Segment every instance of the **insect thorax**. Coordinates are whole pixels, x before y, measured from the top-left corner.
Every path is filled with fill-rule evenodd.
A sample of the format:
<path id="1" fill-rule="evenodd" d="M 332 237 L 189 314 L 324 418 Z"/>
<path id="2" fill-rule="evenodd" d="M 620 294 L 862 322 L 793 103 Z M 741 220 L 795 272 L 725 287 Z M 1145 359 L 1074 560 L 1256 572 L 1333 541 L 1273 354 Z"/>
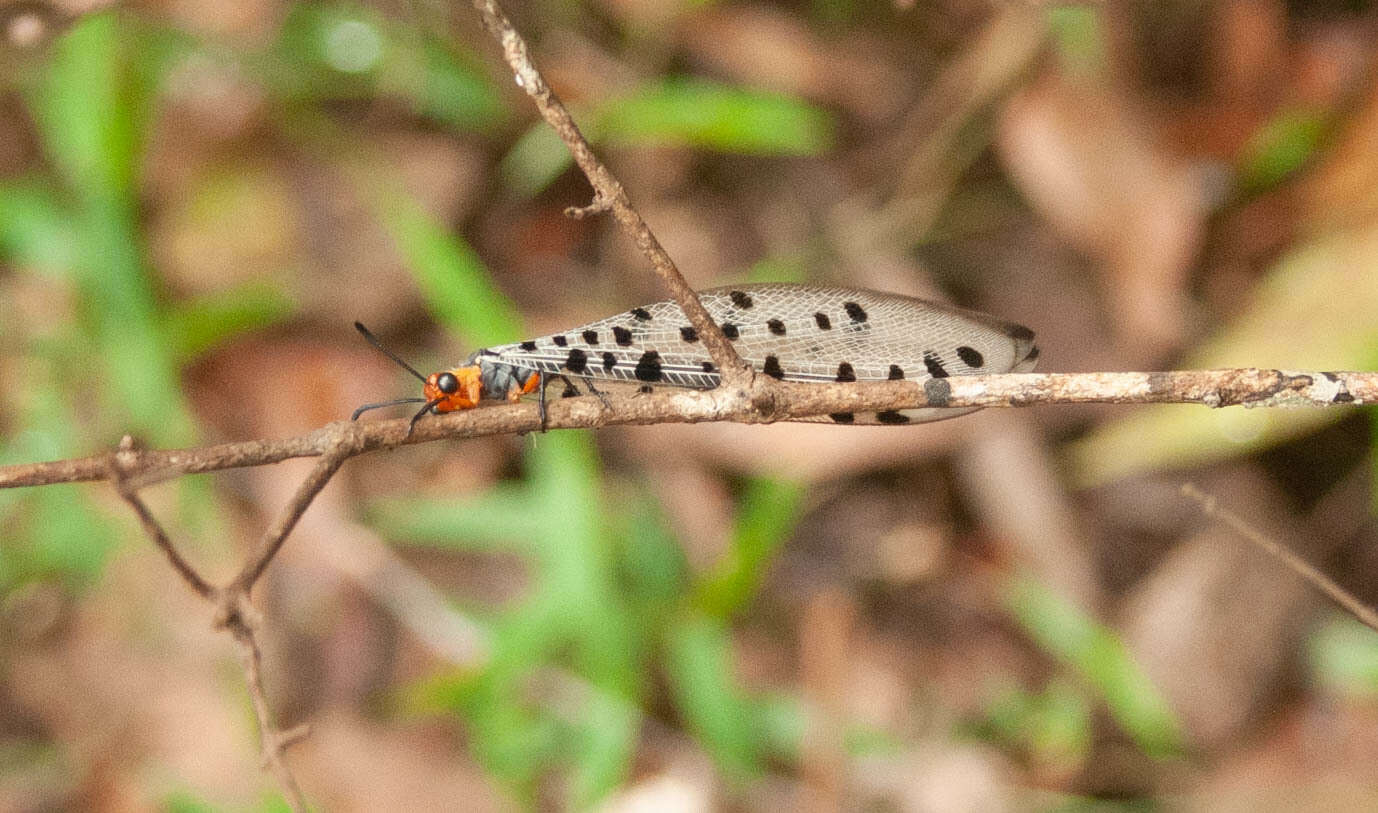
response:
<path id="1" fill-rule="evenodd" d="M 507 398 L 508 393 L 514 389 L 521 390 L 526 382 L 535 371 L 501 361 L 489 350 L 479 350 L 471 356 L 468 363 L 479 366 L 482 398 L 489 400 L 499 400 Z"/>

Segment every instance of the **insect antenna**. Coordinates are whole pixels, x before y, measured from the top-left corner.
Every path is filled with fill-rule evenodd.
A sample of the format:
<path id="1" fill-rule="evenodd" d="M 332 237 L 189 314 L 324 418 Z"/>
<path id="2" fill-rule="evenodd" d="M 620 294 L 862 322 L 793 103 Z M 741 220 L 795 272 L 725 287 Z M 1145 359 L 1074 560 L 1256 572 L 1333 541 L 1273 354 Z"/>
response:
<path id="1" fill-rule="evenodd" d="M 360 322 L 356 321 L 353 325 L 369 343 L 382 353 L 409 372 L 424 383 L 427 381 L 426 377 L 392 351 L 382 344 L 380 340 Z M 391 402 L 387 404 L 378 404 L 372 406 L 382 406 L 394 403 L 420 402 L 426 399 L 413 399 Z"/>
<path id="2" fill-rule="evenodd" d="M 357 420 L 362 413 L 375 409 L 402 404 L 427 402 L 425 398 L 415 397 L 409 397 L 367 404 L 363 405 L 355 410 L 351 416 L 351 420 Z"/>

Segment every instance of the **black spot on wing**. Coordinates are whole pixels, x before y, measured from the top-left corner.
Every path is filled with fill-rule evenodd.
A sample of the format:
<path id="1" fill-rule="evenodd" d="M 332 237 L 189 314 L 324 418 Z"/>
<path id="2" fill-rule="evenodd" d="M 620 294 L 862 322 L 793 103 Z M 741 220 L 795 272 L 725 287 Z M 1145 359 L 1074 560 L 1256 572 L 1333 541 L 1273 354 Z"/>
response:
<path id="1" fill-rule="evenodd" d="M 578 348 L 573 348 L 569 352 L 564 365 L 567 369 L 576 374 L 581 374 L 585 372 L 587 368 L 587 356 L 585 352 Z"/>
<path id="2" fill-rule="evenodd" d="M 967 346 L 958 346 L 955 352 L 964 364 L 974 369 L 980 369 L 984 364 L 984 359 L 982 354 L 974 348 Z"/>
<path id="3" fill-rule="evenodd" d="M 869 318 L 867 313 L 857 302 L 844 302 L 844 310 L 853 322 L 864 322 Z"/>
<path id="4" fill-rule="evenodd" d="M 606 372 L 611 372 L 617 364 L 617 360 L 614 354 L 609 351 L 602 352 L 603 368 Z"/>
<path id="5" fill-rule="evenodd" d="M 905 378 L 905 374 L 902 368 L 898 365 L 892 364 L 889 368 L 888 380 L 900 380 Z"/>
<path id="6" fill-rule="evenodd" d="M 740 334 L 739 328 L 735 324 L 729 323 L 724 323 L 721 327 L 723 333 L 728 339 L 733 340 L 737 339 Z"/>
<path id="7" fill-rule="evenodd" d="M 702 371 L 706 373 L 711 373 L 715 371 L 715 367 L 712 361 L 703 361 L 701 364 Z"/>
<path id="8" fill-rule="evenodd" d="M 761 372 L 776 379 L 783 379 L 785 374 L 777 356 L 773 355 L 767 355 Z"/>
<path id="9" fill-rule="evenodd" d="M 555 345 L 559 347 L 563 347 L 567 346 L 568 341 L 566 336 L 562 335 L 557 335 L 551 338 Z"/>
<path id="10" fill-rule="evenodd" d="M 778 319 L 771 319 L 767 321 L 767 326 L 770 332 L 775 335 L 780 336 L 786 335 L 786 328 L 784 322 Z"/>
<path id="11" fill-rule="evenodd" d="M 525 352 L 533 352 L 537 350 L 537 344 L 533 341 L 524 341 L 519 344 L 519 349 Z"/>
<path id="12" fill-rule="evenodd" d="M 836 377 L 836 381 L 841 383 L 852 382 L 856 382 L 856 377 L 853 366 L 847 362 L 841 362 L 838 367 Z"/>
<path id="13" fill-rule="evenodd" d="M 591 345 L 597 345 L 599 342 L 599 335 L 596 330 L 589 329 L 591 330 L 585 330 L 581 335 L 585 342 Z"/>
<path id="14" fill-rule="evenodd" d="M 945 369 L 936 355 L 930 352 L 926 352 L 922 358 L 929 374 L 934 378 L 943 378 L 948 377 L 949 373 Z"/>
<path id="15" fill-rule="evenodd" d="M 632 342 L 632 334 L 630 330 L 624 327 L 618 326 L 614 326 L 612 330 L 615 342 L 620 346 L 629 346 Z"/>
<path id="16" fill-rule="evenodd" d="M 752 308 L 754 303 L 749 294 L 739 290 L 735 290 L 730 292 L 729 296 L 734 306 L 744 310 Z"/>
<path id="17" fill-rule="evenodd" d="M 697 342 L 698 336 L 696 329 L 691 326 L 684 326 L 680 328 L 680 334 L 683 341 L 687 343 Z"/>
<path id="18" fill-rule="evenodd" d="M 644 353 L 638 361 L 633 374 L 638 380 L 648 382 L 660 381 L 663 376 L 660 355 L 657 351 L 651 350 Z"/>
<path id="19" fill-rule="evenodd" d="M 845 412 L 841 413 L 832 413 L 828 416 L 836 423 L 841 424 L 850 424 L 854 422 L 855 418 L 854 414 L 849 412 Z"/>
<path id="20" fill-rule="evenodd" d="M 909 423 L 911 418 L 897 411 L 890 410 L 875 413 L 878 421 L 883 424 L 897 425 Z"/>
<path id="21" fill-rule="evenodd" d="M 634 318 L 640 321 L 650 321 L 652 318 L 651 314 L 643 307 L 632 308 L 630 312 Z"/>
<path id="22" fill-rule="evenodd" d="M 831 322 L 828 316 L 821 312 L 816 312 L 813 316 L 818 327 L 823 330 L 827 330 L 831 329 Z"/>

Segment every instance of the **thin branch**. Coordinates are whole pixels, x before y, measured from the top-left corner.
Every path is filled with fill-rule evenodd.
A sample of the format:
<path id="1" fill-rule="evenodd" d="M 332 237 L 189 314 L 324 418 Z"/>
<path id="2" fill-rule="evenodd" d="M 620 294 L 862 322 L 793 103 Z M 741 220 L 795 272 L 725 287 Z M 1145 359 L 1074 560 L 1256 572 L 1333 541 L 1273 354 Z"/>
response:
<path id="1" fill-rule="evenodd" d="M 304 725 L 285 731 L 279 731 L 273 721 L 262 682 L 261 653 L 255 634 L 258 625 L 257 614 L 250 604 L 246 593 L 232 589 L 234 609 L 219 620 L 219 626 L 229 630 L 235 639 L 258 723 L 263 766 L 271 772 L 285 792 L 286 799 L 293 810 L 303 812 L 309 809 L 300 787 L 285 760 L 285 750 L 309 734 L 309 727 Z"/>
<path id="2" fill-rule="evenodd" d="M 1244 404 L 1255 407 L 1360 405 L 1378 403 L 1378 372 L 1307 372 L 1246 368 L 1200 371 L 1092 373 L 1024 373 L 908 381 L 825 384 L 781 383 L 770 413 L 763 413 L 744 391 L 725 387 L 708 391 L 663 389 L 651 394 L 606 394 L 606 402 L 590 397 L 557 400 L 549 405 L 548 428 L 595 428 L 605 426 L 720 421 L 759 423 L 844 413 L 931 407 L 1005 407 L 1065 403 L 1193 403 L 1216 407 Z M 339 421 L 295 438 L 261 440 L 176 450 L 125 450 L 124 477 L 164 477 L 270 464 L 291 458 L 319 456 L 336 447 L 342 426 L 352 431 L 351 455 L 416 443 L 540 430 L 540 421 L 535 404 L 503 404 L 423 419 L 408 438 L 406 418 L 351 424 Z M 108 479 L 111 469 L 109 453 L 85 458 L 0 467 L 0 488 Z M 917 431 L 885 428 L 870 431 Z M 850 427 L 841 431 L 869 431 Z"/>
<path id="3" fill-rule="evenodd" d="M 215 626 L 229 631 L 236 641 L 250 696 L 258 722 L 261 752 L 264 765 L 275 777 L 293 811 L 306 811 L 308 807 L 299 786 L 284 757 L 286 749 L 309 733 L 307 727 L 300 726 L 285 732 L 279 730 L 273 721 L 261 675 L 261 654 L 255 634 L 258 624 L 257 614 L 248 600 L 248 589 L 253 583 L 242 576 L 225 589 L 215 588 L 188 562 L 181 557 L 166 532 L 137 494 L 135 481 L 126 475 L 137 468 L 137 450 L 132 439 L 126 436 L 116 451 L 108 457 L 108 474 L 120 496 L 135 510 L 145 531 L 167 557 L 175 570 L 198 595 L 217 605 Z M 297 490 L 286 514 L 292 517 L 286 524 L 288 530 L 320 488 L 312 477 Z M 349 432 L 338 431 L 338 452 L 328 452 L 316 467 L 320 471 L 329 461 L 346 459 L 349 455 Z M 254 557 L 265 566 L 280 545 L 280 541 L 264 556 Z M 335 462 L 332 473 L 340 463 Z"/>
<path id="4" fill-rule="evenodd" d="M 633 208 L 622 184 L 597 157 L 565 107 L 532 62 L 527 44 L 494 0 L 473 0 L 487 31 L 497 40 L 518 84 L 532 99 L 542 116 L 565 143 L 576 163 L 588 179 L 595 192 L 594 201 L 589 206 L 570 209 L 569 214 L 577 218 L 608 210 L 646 257 L 696 330 L 713 360 L 722 372 L 725 385 L 744 387 L 752 385 L 754 378 L 760 378 L 759 386 L 768 390 L 773 382 L 758 376 L 742 360 L 707 312 L 670 257 L 639 213 Z"/>
<path id="5" fill-rule="evenodd" d="M 1378 631 L 1378 613 L 1282 544 L 1270 538 L 1248 524 L 1243 518 L 1219 505 L 1215 497 L 1204 492 L 1190 482 L 1181 485 L 1181 493 L 1199 503 L 1204 514 L 1217 519 L 1276 559 L 1303 579 L 1322 592 L 1368 627 Z"/>
<path id="6" fill-rule="evenodd" d="M 216 589 L 200 575 L 191 564 L 182 557 L 164 530 L 139 496 L 127 477 L 121 461 L 128 461 L 128 453 L 134 451 L 134 443 L 131 437 L 125 436 L 119 448 L 110 458 L 109 476 L 117 492 L 135 511 L 145 531 L 164 554 L 173 568 L 191 588 L 195 592 L 204 599 L 213 599 Z"/>
<path id="7" fill-rule="evenodd" d="M 336 442 L 323 454 L 308 476 L 298 488 L 275 524 L 267 531 L 258 548 L 229 586 L 228 591 L 249 593 L 306 509 L 344 462 L 361 451 L 359 428 L 357 424 L 334 424 L 338 431 Z"/>

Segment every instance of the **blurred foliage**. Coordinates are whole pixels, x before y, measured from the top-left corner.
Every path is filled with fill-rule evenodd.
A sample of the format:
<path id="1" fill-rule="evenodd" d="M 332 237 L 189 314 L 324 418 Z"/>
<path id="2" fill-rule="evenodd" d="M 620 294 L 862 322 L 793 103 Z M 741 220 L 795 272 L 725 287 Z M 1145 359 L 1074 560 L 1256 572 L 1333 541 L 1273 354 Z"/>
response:
<path id="1" fill-rule="evenodd" d="M 1243 190 L 1253 192 L 1274 187 L 1305 166 L 1317 153 L 1319 147 L 1329 128 L 1331 116 L 1326 110 L 1290 109 L 1278 113 L 1254 134 L 1243 153 L 1239 184 Z"/>
<path id="2" fill-rule="evenodd" d="M 439 322 L 475 348 L 519 339 L 520 319 L 514 305 L 495 288 L 481 260 L 466 242 L 450 233 L 415 201 L 400 190 L 380 192 L 375 199 L 381 220 L 401 252 L 428 306 Z"/>
<path id="3" fill-rule="evenodd" d="M 737 154 L 769 156 L 816 155 L 826 151 L 833 141 L 833 123 L 827 111 L 793 98 L 696 79 L 679 78 L 661 81 L 600 102 L 595 106 L 576 106 L 572 111 L 585 137 L 593 144 L 682 147 Z M 501 164 L 504 182 L 519 194 L 534 196 L 572 166 L 572 158 L 556 133 L 543 122 L 536 122 L 513 146 Z"/>
<path id="4" fill-rule="evenodd" d="M 360 4 L 293 3 L 282 26 L 273 58 L 262 60 L 264 74 L 284 101 L 294 101 L 313 107 L 336 100 L 395 100 L 415 114 L 462 131 L 482 131 L 501 126 L 511 114 L 472 53 L 454 40 L 424 26 L 402 24 L 387 20 L 376 10 Z"/>
<path id="5" fill-rule="evenodd" d="M 1074 770 L 1091 755 L 1093 721 L 1089 701 L 1076 686 L 1064 679 L 1053 679 L 1038 693 L 1015 687 L 1006 687 L 997 692 L 988 703 L 984 718 L 975 728 L 975 732 L 1018 749 L 1029 756 L 1031 761 L 1047 770 L 1059 771 Z"/>
<path id="6" fill-rule="evenodd" d="M 166 66 L 159 40 L 113 12 L 85 16 L 56 43 L 44 72 L 27 78 L 26 99 L 54 177 L 0 181 L 0 252 L 18 265 L 72 290 L 77 300 L 77 321 L 48 327 L 49 333 L 26 348 L 25 403 L 11 403 L 17 427 L 0 444 L 0 461 L 15 462 L 72 457 L 91 451 L 92 441 L 73 434 L 78 405 L 71 402 L 73 381 L 101 382 L 80 392 L 98 412 L 101 440 L 108 446 L 116 433 L 128 431 L 158 446 L 192 443 L 196 435 L 177 377 L 180 346 L 167 342 L 169 314 L 158 302 L 157 291 L 143 257 L 138 208 L 140 164 L 158 82 Z M 90 488 L 60 486 L 4 495 L 1 523 L 24 543 L 0 547 L 0 585 L 13 586 L 31 577 L 83 582 L 95 579 L 117 537 L 107 518 L 91 504 Z M 182 520 L 204 530 L 218 524 L 208 484 L 188 480 L 179 486 Z"/>
<path id="7" fill-rule="evenodd" d="M 226 341 L 242 333 L 280 323 L 295 311 L 294 301 L 276 283 L 266 280 L 253 280 L 230 288 L 174 305 L 166 315 L 164 323 L 164 342 L 177 359 L 185 363 L 202 356 Z"/>
<path id="8" fill-rule="evenodd" d="M 118 15 L 109 13 L 87 16 L 58 41 L 45 76 L 30 89 L 29 100 L 44 148 L 69 196 L 66 217 L 77 249 L 72 278 L 83 300 L 83 325 L 93 346 L 99 349 L 104 368 L 100 376 L 110 387 L 108 422 L 128 426 L 158 444 L 186 443 L 192 439 L 192 426 L 175 375 L 176 364 L 160 340 L 160 314 L 152 281 L 143 260 L 136 208 L 139 165 L 161 61 L 159 50 L 131 36 Z"/>
<path id="9" fill-rule="evenodd" d="M 1159 758 L 1181 756 L 1184 750 L 1180 727 L 1164 699 L 1135 663 L 1120 638 L 1110 629 L 1100 624 L 1059 595 L 1027 576 L 1012 577 L 1007 588 L 1006 601 L 1012 615 L 1040 647 L 1079 676 L 1098 692 L 1115 721 L 1146 754 Z M 1072 742 L 1089 738 L 1088 733 L 1069 737 Z"/>
<path id="10" fill-rule="evenodd" d="M 1071 74 L 1098 77 L 1107 69 L 1106 43 L 1102 19 L 1093 6 L 1068 4 L 1052 6 L 1048 11 L 1048 24 L 1054 38 L 1055 46 L 1065 69 Z"/>
<path id="11" fill-rule="evenodd" d="M 696 610 L 694 595 L 721 593 L 722 578 L 692 579 L 677 544 L 649 495 L 633 489 L 609 499 L 589 433 L 561 432 L 536 437 L 529 447 L 522 481 L 464 499 L 407 497 L 378 501 L 367 511 L 371 523 L 383 534 L 404 544 L 520 554 L 530 567 L 530 583 L 517 604 L 499 609 L 473 607 L 492 633 L 493 657 L 479 668 L 436 676 L 407 692 L 412 711 L 453 710 L 464 716 L 481 760 L 517 793 L 530 799 L 550 771 L 566 774 L 581 805 L 591 803 L 626 779 L 653 674 L 664 671 L 686 723 L 725 769 L 744 777 L 760 774 L 769 755 L 790 747 L 800 727 L 793 702 L 754 697 L 736 685 L 730 636 L 725 622 Z M 739 609 L 770 563 L 766 553 L 786 538 L 797 514 L 799 486 L 753 480 L 744 491 L 732 545 L 730 595 Z M 609 514 L 608 505 L 626 506 Z"/>
<path id="12" fill-rule="evenodd" d="M 1314 631 L 1309 640 L 1310 665 L 1316 679 L 1323 685 L 1345 696 L 1365 699 L 1370 702 L 1378 701 L 1378 632 L 1347 616 L 1333 616 Z"/>

